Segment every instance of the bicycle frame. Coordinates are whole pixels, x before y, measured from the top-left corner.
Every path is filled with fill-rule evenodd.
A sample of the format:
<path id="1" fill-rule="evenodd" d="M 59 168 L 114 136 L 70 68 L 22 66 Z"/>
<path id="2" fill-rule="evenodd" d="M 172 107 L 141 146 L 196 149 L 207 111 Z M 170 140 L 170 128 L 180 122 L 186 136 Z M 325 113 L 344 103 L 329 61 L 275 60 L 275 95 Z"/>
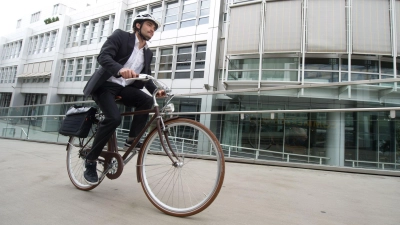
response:
<path id="1" fill-rule="evenodd" d="M 161 141 L 162 148 L 171 161 L 174 166 L 177 165 L 178 156 L 174 152 L 168 139 L 168 132 L 165 128 L 164 121 L 160 113 L 159 106 L 156 101 L 155 94 L 153 94 L 154 103 L 154 107 L 152 109 L 121 113 L 121 116 L 129 116 L 134 115 L 154 113 L 154 114 L 146 124 L 132 144 L 126 151 L 122 157 L 118 152 L 117 140 L 115 131 L 107 143 L 107 151 L 102 151 L 100 156 L 104 158 L 104 161 L 100 159 L 98 160 L 103 162 L 106 169 L 104 174 L 100 178 L 101 181 L 106 176 L 110 179 L 115 179 L 119 177 L 122 173 L 124 165 L 125 165 L 131 160 L 134 155 L 129 156 L 132 151 L 146 131 L 156 120 L 156 128 Z M 111 168 L 109 164 L 114 158 L 117 162 L 118 167 L 115 173 L 108 173 Z M 141 172 L 142 167 L 139 163 L 139 156 L 137 162 L 137 167 L 136 171 L 137 175 L 137 180 L 140 184 L 141 180 L 139 175 Z M 174 117 L 166 120 L 167 121 L 179 118 L 178 117 Z M 167 145 L 167 147 L 162 139 L 165 138 Z"/>

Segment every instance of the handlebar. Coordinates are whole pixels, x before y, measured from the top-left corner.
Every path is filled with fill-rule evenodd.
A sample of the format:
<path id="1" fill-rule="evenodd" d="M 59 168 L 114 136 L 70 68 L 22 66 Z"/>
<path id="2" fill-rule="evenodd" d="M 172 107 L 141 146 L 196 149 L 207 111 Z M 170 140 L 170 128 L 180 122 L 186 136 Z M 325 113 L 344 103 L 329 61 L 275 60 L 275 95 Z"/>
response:
<path id="1" fill-rule="evenodd" d="M 160 82 L 155 78 L 149 75 L 145 74 L 139 74 L 138 77 L 134 78 L 129 78 L 125 80 L 131 80 L 135 81 L 138 80 L 146 82 L 150 80 L 152 80 L 155 85 L 156 85 L 158 91 L 159 90 L 164 90 L 168 95 L 171 91 L 171 89 L 167 86 L 164 84 Z"/>
<path id="2" fill-rule="evenodd" d="M 149 75 L 145 74 L 140 74 L 137 76 L 139 77 L 126 79 L 127 80 L 135 80 L 133 81 L 139 80 L 144 82 L 148 82 L 149 80 L 153 81 L 153 82 L 157 88 L 156 89 L 152 94 L 154 101 L 154 105 L 157 106 L 158 106 L 157 102 L 156 101 L 156 95 L 159 89 L 160 90 L 164 90 L 166 94 L 167 98 L 166 99 L 166 105 L 170 102 L 174 95 L 174 94 L 171 93 L 171 88 L 170 88 L 155 78 Z"/>

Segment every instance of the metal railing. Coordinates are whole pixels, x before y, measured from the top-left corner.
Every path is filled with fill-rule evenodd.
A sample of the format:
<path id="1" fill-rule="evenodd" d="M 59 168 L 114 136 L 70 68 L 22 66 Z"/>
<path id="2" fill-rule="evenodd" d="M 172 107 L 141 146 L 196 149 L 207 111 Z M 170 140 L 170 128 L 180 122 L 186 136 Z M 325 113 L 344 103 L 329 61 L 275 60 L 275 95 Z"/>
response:
<path id="1" fill-rule="evenodd" d="M 317 113 L 324 112 L 328 113 L 333 112 L 390 112 L 391 118 L 395 118 L 395 112 L 400 110 L 400 107 L 378 107 L 376 108 L 355 108 L 333 109 L 307 109 L 285 110 L 265 110 L 243 111 L 222 111 L 200 112 L 179 112 L 169 113 L 168 115 L 174 116 L 187 115 L 210 115 L 223 114 L 221 115 L 234 114 L 242 115 L 245 114 L 271 114 L 271 118 L 273 118 L 275 114 L 298 113 Z M 11 131 L 13 127 L 16 133 L 17 129 L 21 128 L 20 137 L 32 140 L 37 140 L 30 130 L 32 129 L 31 123 L 33 118 L 38 118 L 40 122 L 47 122 L 45 119 L 53 120 L 56 127 L 65 115 L 54 114 L 27 116 L 16 116 L 11 113 L 7 113 L 6 115 L 0 113 L 0 124 L 2 120 L 6 124 L 2 128 L 2 136 L 6 136 L 3 134 Z M 232 157 L 233 149 L 241 149 L 254 152 L 254 154 L 249 154 L 247 158 L 259 159 L 261 154 L 270 154 L 269 159 L 277 158 L 275 160 L 290 162 L 299 161 L 300 158 L 302 162 L 309 163 L 315 163 L 322 165 L 327 161 L 331 159 L 327 157 L 315 156 L 308 154 L 304 155 L 281 151 L 271 151 L 266 149 L 248 148 L 246 147 L 222 144 L 226 152 L 228 157 Z M 34 107 L 45 107 L 60 106 L 67 107 L 71 105 L 81 104 L 88 105 L 93 105 L 94 101 L 79 101 L 81 102 L 65 103 L 59 103 L 43 105 L 37 105 Z M 382 169 L 386 169 L 390 165 L 399 168 L 400 163 L 370 162 L 366 161 L 365 163 L 375 164 L 379 164 Z M 127 136 L 128 130 L 119 128 L 119 132 L 117 132 L 118 142 L 124 142 Z M 23 117 L 24 125 L 17 128 L 10 125 L 12 119 L 20 119 Z M 59 142 L 64 142 L 66 137 L 61 139 L 58 134 L 58 129 L 56 129 L 50 133 L 57 139 L 50 139 Z M 349 160 L 345 160 L 345 162 L 351 162 L 354 167 L 356 167 L 357 163 L 363 163 L 365 161 Z M 36 134 L 40 132 L 40 129 L 36 125 L 35 130 Z M 43 134 L 47 136 L 50 132 L 43 131 Z M 14 108 L 0 108 L 7 111 Z M 25 106 L 20 108 L 33 107 L 31 106 Z M 58 110 L 54 110 L 51 112 L 55 112 Z"/>
<path id="2" fill-rule="evenodd" d="M 396 163 L 382 162 L 363 161 L 355 160 L 345 160 L 345 162 L 350 162 L 352 163 L 352 167 L 354 168 L 359 167 L 358 164 L 360 163 L 369 164 L 373 164 L 378 165 L 378 168 L 380 168 L 379 166 L 381 165 L 382 170 L 385 170 L 385 165 L 393 165 L 395 170 L 396 168 L 397 170 L 398 165 L 400 168 L 400 163 Z"/>
<path id="3" fill-rule="evenodd" d="M 322 165 L 323 160 L 328 160 L 331 158 L 327 157 L 316 156 L 297 154 L 284 152 L 272 151 L 269 150 L 252 148 L 244 147 L 221 144 L 221 145 L 225 151 L 228 151 L 227 156 L 228 157 L 232 157 L 233 148 L 237 150 L 234 152 L 238 152 L 237 149 L 253 151 L 257 153 L 254 154 L 254 159 L 259 159 L 260 153 L 267 153 L 274 154 L 272 155 L 268 155 L 268 158 L 274 158 L 286 161 L 286 162 L 290 162 L 290 156 L 293 156 L 308 159 L 303 161 L 306 162 L 310 163 L 310 158 L 314 158 L 318 160 L 319 161 L 319 165 Z M 275 154 L 281 155 L 281 157 L 272 156 L 277 155 Z M 241 154 L 247 154 L 242 151 Z M 300 160 L 296 159 L 297 163 Z M 237 157 L 239 156 L 235 156 L 233 157 Z M 251 157 L 247 157 L 245 158 L 249 158 Z"/>

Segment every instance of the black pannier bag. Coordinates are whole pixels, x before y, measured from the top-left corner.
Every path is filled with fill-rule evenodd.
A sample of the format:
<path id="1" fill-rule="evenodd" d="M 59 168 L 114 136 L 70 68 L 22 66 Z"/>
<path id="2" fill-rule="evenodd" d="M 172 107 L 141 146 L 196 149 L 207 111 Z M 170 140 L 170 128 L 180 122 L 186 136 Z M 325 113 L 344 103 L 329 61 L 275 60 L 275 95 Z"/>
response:
<path id="1" fill-rule="evenodd" d="M 65 119 L 63 120 L 60 128 L 59 133 L 66 136 L 73 136 L 82 138 L 86 138 L 88 135 L 93 122 L 95 120 L 95 116 L 97 109 L 93 107 L 72 106 L 66 113 Z"/>

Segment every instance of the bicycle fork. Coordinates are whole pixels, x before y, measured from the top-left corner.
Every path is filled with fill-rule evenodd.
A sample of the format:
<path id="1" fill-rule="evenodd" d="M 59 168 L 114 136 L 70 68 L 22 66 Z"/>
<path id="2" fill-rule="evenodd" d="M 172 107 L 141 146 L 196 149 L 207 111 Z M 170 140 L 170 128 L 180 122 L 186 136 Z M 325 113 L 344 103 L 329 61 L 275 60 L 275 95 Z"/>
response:
<path id="1" fill-rule="evenodd" d="M 159 135 L 161 144 L 165 152 L 170 159 L 174 167 L 177 167 L 181 165 L 179 158 L 173 149 L 170 142 L 168 138 L 169 135 L 167 134 L 169 133 L 168 128 L 164 123 L 162 118 L 160 115 L 160 119 L 157 121 L 158 135 Z M 164 143 L 163 137 L 165 140 L 165 142 Z M 167 145 L 167 147 L 165 144 L 166 141 Z"/>

